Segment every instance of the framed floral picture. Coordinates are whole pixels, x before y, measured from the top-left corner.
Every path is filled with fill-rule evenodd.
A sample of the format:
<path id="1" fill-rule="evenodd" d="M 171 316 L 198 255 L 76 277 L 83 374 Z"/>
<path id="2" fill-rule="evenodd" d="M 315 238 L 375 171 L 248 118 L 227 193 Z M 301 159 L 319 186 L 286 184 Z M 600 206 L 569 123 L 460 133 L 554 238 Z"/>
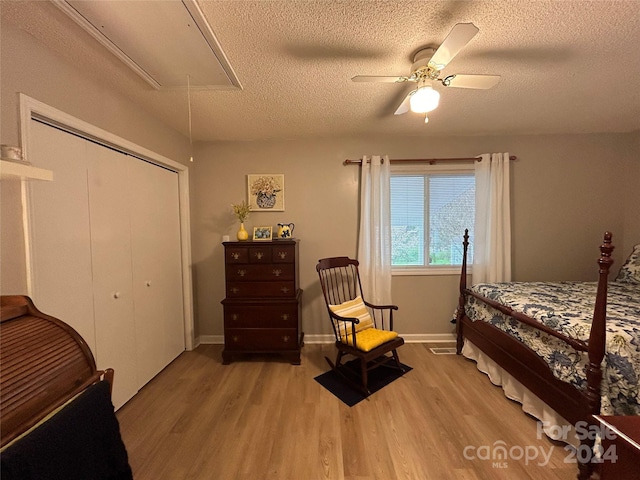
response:
<path id="1" fill-rule="evenodd" d="M 261 226 L 259 227 L 254 227 L 253 236 L 253 241 L 268 241 L 272 240 L 272 226 Z"/>
<path id="2" fill-rule="evenodd" d="M 284 211 L 284 174 L 248 174 L 248 201 L 251 211 Z"/>

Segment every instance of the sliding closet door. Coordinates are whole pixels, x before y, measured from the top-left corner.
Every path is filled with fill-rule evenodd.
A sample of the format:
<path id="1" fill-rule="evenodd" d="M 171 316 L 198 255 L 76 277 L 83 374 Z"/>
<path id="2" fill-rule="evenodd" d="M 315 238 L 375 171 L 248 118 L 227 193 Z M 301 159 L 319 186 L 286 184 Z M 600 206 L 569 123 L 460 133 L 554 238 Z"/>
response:
<path id="1" fill-rule="evenodd" d="M 88 193 L 86 160 L 88 142 L 82 139 L 32 120 L 31 130 L 33 134 L 29 146 L 30 161 L 35 166 L 52 170 L 54 174 L 54 182 L 40 182 L 30 190 L 30 203 L 32 296 L 36 307 L 46 313 L 61 319 L 73 326 L 85 340 L 95 355 L 95 337 Z"/>
<path id="2" fill-rule="evenodd" d="M 128 166 L 128 178 L 132 185 L 130 203 L 133 277 L 137 350 L 137 368 L 140 385 L 144 385 L 185 350 L 183 312 L 180 225 L 178 177 L 176 173 L 143 161 L 131 161 Z"/>
<path id="3" fill-rule="evenodd" d="M 113 391 L 113 403 L 117 409 L 137 393 L 139 384 L 136 369 L 136 339 L 135 335 L 133 281 L 132 274 L 131 225 L 129 212 L 131 187 L 127 172 L 129 160 L 128 156 L 88 142 L 88 181 L 93 282 L 94 311 L 96 335 L 96 356 L 99 370 L 110 367 L 115 370 L 115 387 Z"/>

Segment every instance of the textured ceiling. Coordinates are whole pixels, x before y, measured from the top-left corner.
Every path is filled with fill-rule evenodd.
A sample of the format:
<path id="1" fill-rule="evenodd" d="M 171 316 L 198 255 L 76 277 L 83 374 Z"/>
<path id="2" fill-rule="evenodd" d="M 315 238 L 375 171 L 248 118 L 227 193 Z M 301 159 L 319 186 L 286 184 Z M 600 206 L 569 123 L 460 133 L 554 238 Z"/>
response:
<path id="1" fill-rule="evenodd" d="M 281 1 L 197 0 L 244 88 L 240 90 L 191 90 L 193 139 L 204 141 L 336 136 L 365 134 L 452 135 L 487 135 L 557 133 L 626 132 L 640 129 L 640 1 L 538 1 L 524 0 L 472 1 Z M 188 135 L 186 90 L 155 91 L 47 1 L 10 2 L 2 1 L 3 18 L 28 31 L 58 54 L 109 85 L 170 126 Z M 354 75 L 409 75 L 413 53 L 427 45 L 439 45 L 456 23 L 473 22 L 481 31 L 444 70 L 444 74 L 500 74 L 501 82 L 489 91 L 436 87 L 441 93 L 440 107 L 429 115 L 430 123 L 426 126 L 419 114 L 392 115 L 411 86 L 391 83 L 355 83 L 350 80 Z M 153 0 L 148 13 L 153 16 Z"/>

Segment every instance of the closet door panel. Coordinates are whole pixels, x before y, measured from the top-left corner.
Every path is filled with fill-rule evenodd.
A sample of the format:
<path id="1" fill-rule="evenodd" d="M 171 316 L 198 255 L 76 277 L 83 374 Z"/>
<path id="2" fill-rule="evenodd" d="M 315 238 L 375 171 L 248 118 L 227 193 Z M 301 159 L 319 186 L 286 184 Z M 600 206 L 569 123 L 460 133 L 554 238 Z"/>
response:
<path id="1" fill-rule="evenodd" d="M 178 177 L 176 173 L 143 161 L 130 161 L 129 166 L 129 178 L 131 182 L 131 222 L 132 254 L 137 350 L 137 363 L 140 386 L 146 383 L 181 353 L 185 349 L 183 308 L 180 227 Z"/>
<path id="2" fill-rule="evenodd" d="M 132 278 L 129 203 L 130 186 L 127 171 L 128 158 L 123 154 L 89 143 L 88 172 L 90 223 L 95 317 L 97 361 L 99 370 L 110 367 L 115 369 L 113 403 L 117 409 L 139 391 L 136 370 L 136 345 L 134 319 L 134 304 Z"/>
<path id="3" fill-rule="evenodd" d="M 69 323 L 85 340 L 96 357 L 94 317 L 88 194 L 86 158 L 87 154 L 87 141 L 36 121 L 31 121 L 31 133 L 29 148 L 30 161 L 35 166 L 52 170 L 54 174 L 54 181 L 30 185 L 30 242 L 32 269 L 33 301 L 38 309 Z"/>

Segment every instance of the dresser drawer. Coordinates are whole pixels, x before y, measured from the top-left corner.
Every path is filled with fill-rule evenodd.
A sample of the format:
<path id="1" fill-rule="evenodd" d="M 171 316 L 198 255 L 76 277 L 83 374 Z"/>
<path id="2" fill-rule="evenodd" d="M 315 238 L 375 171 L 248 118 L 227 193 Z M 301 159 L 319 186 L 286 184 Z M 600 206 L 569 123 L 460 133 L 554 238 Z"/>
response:
<path id="1" fill-rule="evenodd" d="M 271 246 L 267 245 L 262 247 L 254 246 L 248 249 L 248 259 L 249 263 L 268 264 L 272 262 L 272 250 Z"/>
<path id="2" fill-rule="evenodd" d="M 230 350 L 239 351 L 266 352 L 276 350 L 294 350 L 299 348 L 296 329 L 259 329 L 225 329 L 225 348 Z"/>
<path id="3" fill-rule="evenodd" d="M 295 263 L 296 245 L 292 244 L 275 245 L 269 244 L 268 245 L 230 246 L 226 248 L 225 255 L 226 264 L 255 263 Z"/>
<path id="4" fill-rule="evenodd" d="M 258 263 L 266 264 L 272 262 L 272 248 L 270 245 L 260 246 L 255 246 L 232 247 L 228 247 L 225 252 L 225 259 L 227 264 L 235 264 Z"/>
<path id="5" fill-rule="evenodd" d="M 226 287 L 226 294 L 227 298 L 248 298 L 263 297 L 286 298 L 295 297 L 296 293 L 295 282 L 293 281 L 236 282 L 228 281 Z"/>
<path id="6" fill-rule="evenodd" d="M 244 247 L 227 247 L 225 250 L 225 264 L 237 264 L 248 263 L 248 248 Z"/>
<path id="7" fill-rule="evenodd" d="M 296 245 L 274 245 L 272 248 L 272 259 L 273 263 L 289 263 L 294 264 L 296 260 L 295 256 L 296 254 Z"/>
<path id="8" fill-rule="evenodd" d="M 232 328 L 297 328 L 298 322 L 298 306 L 296 302 L 292 304 L 285 304 L 262 306 L 254 305 L 250 306 L 242 305 L 224 305 L 224 323 L 225 329 Z"/>
<path id="9" fill-rule="evenodd" d="M 268 281 L 291 280 L 295 279 L 295 264 L 274 264 L 268 265 L 250 264 L 228 265 L 226 268 L 226 280 L 231 282 L 236 281 Z"/>

